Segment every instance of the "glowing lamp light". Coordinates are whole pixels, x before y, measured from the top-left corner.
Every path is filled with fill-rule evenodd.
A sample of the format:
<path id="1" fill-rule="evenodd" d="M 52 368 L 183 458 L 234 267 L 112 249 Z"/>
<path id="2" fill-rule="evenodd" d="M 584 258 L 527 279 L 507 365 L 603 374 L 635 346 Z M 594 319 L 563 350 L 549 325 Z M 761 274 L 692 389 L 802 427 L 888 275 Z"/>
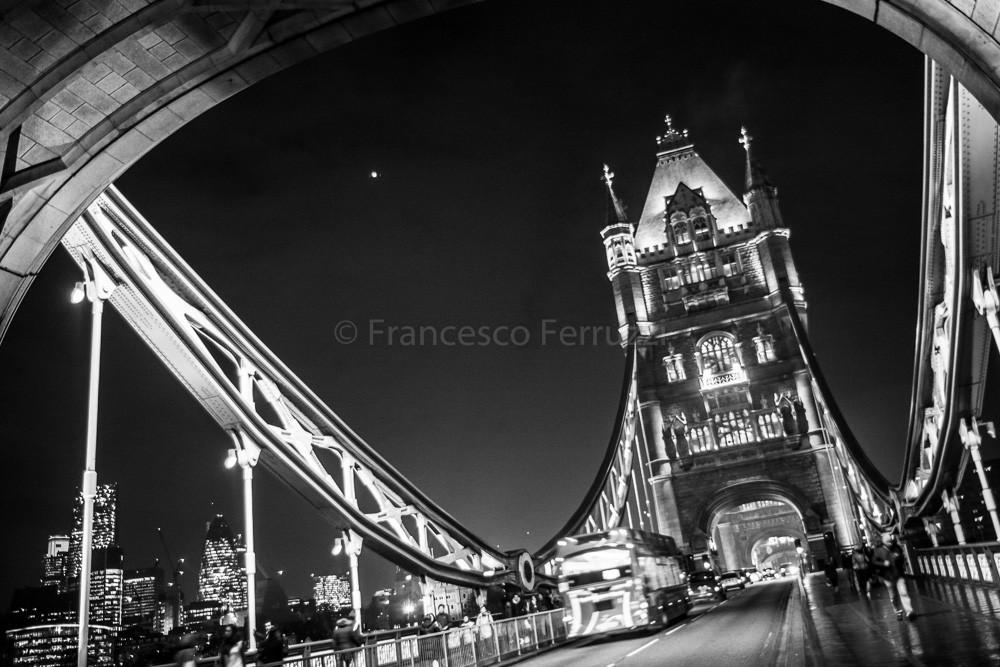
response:
<path id="1" fill-rule="evenodd" d="M 224 465 L 226 469 L 231 469 L 236 466 L 238 462 L 236 450 L 234 449 L 229 449 L 225 460 Z"/>
<path id="2" fill-rule="evenodd" d="M 332 555 L 337 556 L 343 551 L 344 547 L 343 540 L 337 539 L 335 542 L 333 547 L 331 551 Z"/>
<path id="3" fill-rule="evenodd" d="M 76 282 L 76 283 L 70 297 L 71 303 L 76 304 L 82 302 L 86 295 L 85 291 L 84 282 Z"/>

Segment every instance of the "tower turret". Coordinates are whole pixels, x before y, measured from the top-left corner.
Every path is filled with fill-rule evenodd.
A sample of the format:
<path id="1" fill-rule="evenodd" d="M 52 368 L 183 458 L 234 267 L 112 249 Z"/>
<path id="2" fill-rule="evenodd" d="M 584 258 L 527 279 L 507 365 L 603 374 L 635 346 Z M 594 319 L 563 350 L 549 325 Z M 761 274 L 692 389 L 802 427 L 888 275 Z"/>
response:
<path id="1" fill-rule="evenodd" d="M 610 171 L 608 165 L 604 165 L 604 179 L 608 192 L 605 226 L 601 231 L 601 236 L 605 246 L 609 269 L 608 276 L 613 288 L 619 324 L 619 334 L 623 345 L 634 337 L 635 331 L 630 330 L 633 326 L 638 327 L 638 333 L 648 334 L 649 329 L 647 310 L 643 294 L 641 276 L 637 262 L 632 224 L 628 222 L 624 208 L 613 189 L 614 173 Z"/>
<path id="2" fill-rule="evenodd" d="M 784 226 L 778 202 L 778 192 L 776 187 L 771 184 L 766 175 L 754 156 L 752 146 L 753 138 L 745 126 L 741 128 L 741 135 L 739 142 L 743 145 L 746 152 L 745 191 L 743 198 L 748 209 L 752 220 L 760 230 L 780 228 Z"/>

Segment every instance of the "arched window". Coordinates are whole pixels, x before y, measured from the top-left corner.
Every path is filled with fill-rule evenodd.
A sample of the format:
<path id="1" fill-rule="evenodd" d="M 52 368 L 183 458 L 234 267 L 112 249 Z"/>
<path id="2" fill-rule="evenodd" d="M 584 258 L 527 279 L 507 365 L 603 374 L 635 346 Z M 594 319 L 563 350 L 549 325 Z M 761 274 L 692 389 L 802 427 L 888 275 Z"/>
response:
<path id="1" fill-rule="evenodd" d="M 693 219 L 692 224 L 694 232 L 694 239 L 699 242 L 709 240 L 711 239 L 711 230 L 706 217 L 704 216 L 700 216 Z"/>
<path id="2" fill-rule="evenodd" d="M 686 221 L 674 222 L 672 226 L 676 244 L 681 245 L 690 243 L 690 233 L 688 225 Z"/>
<path id="3" fill-rule="evenodd" d="M 736 368 L 740 368 L 739 358 L 737 354 L 733 338 L 726 334 L 720 333 L 711 336 L 702 341 L 699 347 L 704 372 L 713 375 L 728 372 Z"/>

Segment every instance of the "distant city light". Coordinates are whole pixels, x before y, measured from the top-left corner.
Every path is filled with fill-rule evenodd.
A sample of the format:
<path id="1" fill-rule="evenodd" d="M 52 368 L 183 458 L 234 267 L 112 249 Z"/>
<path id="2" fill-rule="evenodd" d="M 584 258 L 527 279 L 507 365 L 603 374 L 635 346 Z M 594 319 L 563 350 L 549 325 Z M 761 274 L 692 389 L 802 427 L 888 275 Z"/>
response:
<path id="1" fill-rule="evenodd" d="M 372 170 L 369 175 L 370 175 L 370 178 L 375 179 L 379 178 L 380 177 L 380 173 L 376 170 Z"/>

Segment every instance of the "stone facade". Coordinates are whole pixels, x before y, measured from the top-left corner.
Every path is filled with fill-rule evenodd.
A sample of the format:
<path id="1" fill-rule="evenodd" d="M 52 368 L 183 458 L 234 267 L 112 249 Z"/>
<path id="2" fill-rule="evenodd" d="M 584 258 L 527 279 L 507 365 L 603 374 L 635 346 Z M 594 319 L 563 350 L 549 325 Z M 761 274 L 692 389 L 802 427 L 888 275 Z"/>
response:
<path id="1" fill-rule="evenodd" d="M 651 480 L 659 528 L 695 553 L 718 546 L 728 567 L 749 567 L 754 544 L 778 534 L 822 545 L 824 532 L 833 532 L 844 546 L 856 541 L 856 531 L 843 486 L 838 484 L 820 422 L 813 384 L 792 325 L 790 308 L 805 322 L 806 302 L 788 244 L 789 234 L 778 207 L 777 192 L 754 160 L 750 136 L 744 131 L 746 154 L 745 194 L 741 202 L 696 153 L 686 134 L 675 129 L 668 118 L 667 134 L 658 138 L 657 164 L 642 215 L 634 229 L 625 218 L 609 181 L 609 221 L 602 234 L 608 254 L 609 272 L 624 340 L 636 340 L 639 352 L 638 380 L 643 432 L 651 466 Z M 756 502 L 755 520 L 746 520 L 744 511 Z"/>

